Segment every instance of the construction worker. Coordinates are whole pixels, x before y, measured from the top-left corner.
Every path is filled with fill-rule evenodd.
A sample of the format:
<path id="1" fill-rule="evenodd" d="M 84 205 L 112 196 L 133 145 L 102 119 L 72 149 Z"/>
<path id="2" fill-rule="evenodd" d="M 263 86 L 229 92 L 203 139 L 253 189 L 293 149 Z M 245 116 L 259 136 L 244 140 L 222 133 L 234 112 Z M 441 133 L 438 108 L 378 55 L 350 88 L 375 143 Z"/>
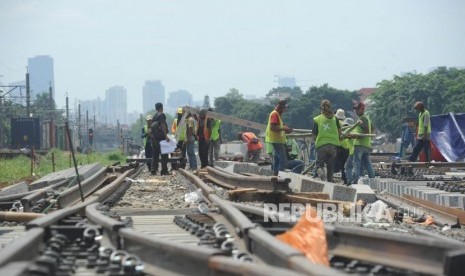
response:
<path id="1" fill-rule="evenodd" d="M 242 141 L 247 144 L 247 151 L 244 157 L 244 162 L 252 162 L 256 163 L 258 160 L 260 156 L 263 146 L 261 142 L 253 132 L 238 132 L 237 135 L 237 139 Z"/>
<path id="2" fill-rule="evenodd" d="M 211 135 L 211 125 L 210 127 L 211 120 L 208 119 L 206 115 L 208 110 L 205 108 L 201 108 L 199 112 L 198 123 L 197 135 L 198 139 L 198 150 L 199 156 L 201 163 L 201 168 L 205 168 L 208 164 L 208 159 L 209 143 Z"/>
<path id="3" fill-rule="evenodd" d="M 146 163 L 149 170 L 150 172 L 151 162 L 153 152 L 151 140 L 150 127 L 152 123 L 152 119 L 153 117 L 152 115 L 148 115 L 145 117 L 146 123 L 142 128 L 141 131 L 141 138 L 143 139 L 143 143 L 145 154 L 145 158 L 147 159 Z"/>
<path id="4" fill-rule="evenodd" d="M 362 102 L 356 102 L 353 108 L 358 117 L 357 123 L 360 125 L 354 129 L 353 133 L 355 134 L 353 164 L 354 164 L 353 175 L 351 182 L 353 184 L 357 184 L 361 173 L 362 173 L 362 168 L 367 170 L 368 176 L 370 178 L 374 178 L 375 176 L 370 159 L 371 147 L 371 137 L 367 136 L 361 136 L 357 137 L 356 134 L 370 134 L 373 132 L 373 128 L 372 123 L 370 119 L 365 113 L 365 104 Z"/>
<path id="5" fill-rule="evenodd" d="M 333 182 L 334 166 L 337 150 L 340 145 L 339 138 L 341 131 L 339 123 L 332 111 L 330 101 L 325 99 L 320 104 L 320 114 L 314 118 L 314 125 L 312 131 L 313 134 L 316 138 L 316 149 L 317 153 L 316 166 L 316 173 L 318 177 L 329 182 Z M 326 178 L 324 172 L 324 167 L 326 163 Z"/>
<path id="6" fill-rule="evenodd" d="M 301 174 L 304 168 L 304 163 L 303 161 L 298 159 L 299 151 L 299 147 L 295 139 L 291 138 L 287 138 L 286 142 L 287 164 L 286 168 L 297 174 Z"/>
<path id="7" fill-rule="evenodd" d="M 347 185 L 347 180 L 345 170 L 345 164 L 347 159 L 349 155 L 349 145 L 350 141 L 346 137 L 342 137 L 342 139 L 340 139 L 340 146 L 338 147 L 337 154 L 335 162 L 335 168 L 334 172 L 341 172 L 341 177 L 345 185 L 346 183 Z M 335 114 L 336 119 L 338 120 L 339 124 L 343 126 L 343 123 L 346 118 L 344 109 L 338 109 Z"/>
<path id="8" fill-rule="evenodd" d="M 402 121 L 402 128 L 400 140 L 399 157 L 401 159 L 405 159 L 406 155 L 406 151 L 410 146 L 410 144 L 413 148 L 415 144 L 415 121 L 409 118 L 403 118 Z"/>
<path id="9" fill-rule="evenodd" d="M 415 162 L 421 150 L 423 149 L 427 163 L 431 161 L 430 146 L 431 128 L 430 113 L 422 102 L 415 102 L 414 109 L 419 112 L 418 121 L 418 129 L 417 140 L 413 149 L 412 153 L 409 158 L 409 162 Z"/>
<path id="10" fill-rule="evenodd" d="M 180 157 L 179 162 L 179 167 L 181 168 L 185 168 L 186 162 L 187 161 L 186 156 L 186 144 L 184 143 L 186 134 L 185 127 L 185 122 L 183 125 L 179 125 L 184 112 L 182 107 L 181 107 L 177 109 L 177 118 L 174 119 L 171 127 L 171 131 L 174 135 L 179 134 L 175 137 L 178 139 L 177 143 L 175 156 L 179 156 Z M 177 133 L 178 129 L 179 127 L 179 133 Z"/>
<path id="11" fill-rule="evenodd" d="M 159 102 L 155 104 L 155 108 L 157 112 L 153 117 L 153 122 L 151 126 L 152 144 L 153 149 L 153 153 L 151 169 L 151 174 L 156 175 L 158 168 L 159 162 L 159 158 L 161 155 L 161 170 L 160 175 L 169 175 L 167 166 L 168 160 L 168 154 L 161 154 L 160 143 L 161 141 L 166 140 L 168 143 L 170 140 L 168 136 L 168 127 L 166 121 L 166 117 L 163 111 L 163 104 Z"/>
<path id="12" fill-rule="evenodd" d="M 286 99 L 281 99 L 270 114 L 268 120 L 266 131 L 265 142 L 270 143 L 273 149 L 273 173 L 276 177 L 279 173 L 279 171 L 283 171 L 286 167 L 286 160 L 287 162 L 285 145 L 286 139 L 285 134 L 291 133 L 293 129 L 284 124 L 281 116 L 289 107 Z"/>
<path id="13" fill-rule="evenodd" d="M 352 184 L 353 166 L 354 144 L 354 140 L 349 137 L 344 137 L 341 141 L 341 146 L 348 149 L 348 156 L 345 163 L 344 168 L 345 173 L 344 184 L 349 185 L 351 182 Z M 351 118 L 346 118 L 343 122 L 342 126 L 342 130 L 350 128 L 354 123 L 354 120 Z"/>
<path id="14" fill-rule="evenodd" d="M 183 109 L 181 106 L 179 109 L 178 107 L 176 114 L 176 118 L 174 118 L 171 128 L 171 131 L 173 135 L 176 134 L 177 127 L 181 118 L 183 114 Z"/>
<path id="15" fill-rule="evenodd" d="M 209 160 L 209 164 L 212 168 L 214 165 L 214 161 L 215 161 L 219 159 L 219 155 L 221 143 L 221 120 L 211 118 L 211 137 L 210 137 L 208 154 Z M 213 109 L 209 107 L 208 111 L 213 111 Z"/>
<path id="16" fill-rule="evenodd" d="M 197 170 L 197 159 L 195 153 L 195 143 L 197 139 L 196 137 L 197 129 L 197 123 L 191 113 L 188 113 L 185 120 L 184 125 L 185 123 L 185 142 L 184 142 L 187 153 L 189 164 L 190 171 L 191 170 Z"/>

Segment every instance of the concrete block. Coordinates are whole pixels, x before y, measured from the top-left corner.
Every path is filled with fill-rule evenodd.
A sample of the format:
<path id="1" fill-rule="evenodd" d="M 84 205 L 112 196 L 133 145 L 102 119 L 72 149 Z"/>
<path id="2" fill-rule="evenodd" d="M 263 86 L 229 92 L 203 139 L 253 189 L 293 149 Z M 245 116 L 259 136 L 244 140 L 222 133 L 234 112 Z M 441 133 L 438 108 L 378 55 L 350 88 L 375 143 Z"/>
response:
<path id="1" fill-rule="evenodd" d="M 248 173 L 259 174 L 259 166 L 256 165 L 258 164 L 250 163 L 235 163 L 234 165 L 233 172 L 236 173 Z"/>
<path id="2" fill-rule="evenodd" d="M 355 200 L 356 190 L 353 188 L 344 185 L 340 185 L 332 183 L 325 184 L 325 186 L 331 186 L 327 184 L 332 184 L 332 188 L 333 192 L 331 198 L 334 200 L 349 201 L 354 202 Z M 325 189 L 322 191 L 325 192 Z"/>
<path id="3" fill-rule="evenodd" d="M 229 166 L 222 168 L 217 168 L 223 171 L 231 174 L 234 173 L 234 168 L 235 164 L 234 163 L 230 163 L 232 164 L 229 164 Z"/>
<path id="4" fill-rule="evenodd" d="M 443 191 L 437 190 L 436 191 L 426 192 L 423 193 L 423 199 L 427 200 L 434 203 L 440 204 L 438 199 L 439 197 L 439 195 L 447 193 Z"/>
<path id="5" fill-rule="evenodd" d="M 301 186 L 303 179 L 302 179 L 304 176 L 297 174 L 288 172 L 284 172 L 280 171 L 278 176 L 281 178 L 288 178 L 291 180 L 289 184 L 289 187 L 295 192 L 300 192 L 301 190 Z"/>
<path id="6" fill-rule="evenodd" d="M 73 178 L 76 176 L 74 167 L 68 169 L 57 172 L 51 173 L 35 181 L 29 185 L 29 190 L 34 190 L 49 186 L 57 183 L 64 180 Z M 86 165 L 82 166 L 78 166 L 78 169 L 81 180 L 85 180 L 98 171 L 104 167 L 99 163 L 93 163 Z"/>
<path id="7" fill-rule="evenodd" d="M 262 175 L 267 176 L 271 176 L 273 175 L 273 171 L 268 167 L 258 167 L 260 168 L 259 170 L 259 174 Z"/>
<path id="8" fill-rule="evenodd" d="M 432 188 L 423 188 L 421 189 L 417 189 L 416 191 L 416 195 L 417 193 L 416 197 L 420 198 L 424 198 L 423 197 L 424 192 L 428 192 L 436 190 Z"/>
<path id="9" fill-rule="evenodd" d="M 378 191 L 382 191 L 382 189 L 380 185 L 380 178 L 370 178 L 369 180 L 369 184 L 370 188 Z"/>
<path id="10" fill-rule="evenodd" d="M 459 207 L 459 194 L 444 194 L 439 196 L 440 197 L 441 205 L 444 205 L 450 207 Z"/>
<path id="11" fill-rule="evenodd" d="M 5 196 L 18 194 L 27 192 L 29 191 L 27 183 L 24 181 L 17 183 L 1 189 L 0 192 L 0 196 Z"/>
<path id="12" fill-rule="evenodd" d="M 233 163 L 235 162 L 231 161 L 226 161 L 220 160 L 222 161 L 215 161 L 214 165 L 221 168 L 225 168 L 229 166 Z"/>
<path id="13" fill-rule="evenodd" d="M 245 154 L 247 150 L 247 146 L 246 144 L 241 142 L 236 142 L 238 143 L 229 143 L 221 144 L 220 147 L 220 154 L 227 155 L 231 155 L 235 154 L 240 153 L 244 155 Z"/>
<path id="14" fill-rule="evenodd" d="M 459 208 L 462 208 L 460 209 L 465 210 L 465 195 L 463 194 L 459 194 L 458 200 L 459 204 Z"/>
<path id="15" fill-rule="evenodd" d="M 366 185 L 354 184 L 349 187 L 355 189 L 356 193 L 355 198 L 355 202 L 359 201 L 357 200 L 362 200 L 367 203 L 372 203 L 376 201 L 377 200 L 376 195 L 376 194 L 370 186 Z"/>
<path id="16" fill-rule="evenodd" d="M 326 184 L 322 181 L 319 181 L 315 179 L 311 179 L 310 177 L 304 176 L 302 179 L 301 183 L 301 187 L 300 191 L 303 192 L 323 192 L 325 185 Z"/>

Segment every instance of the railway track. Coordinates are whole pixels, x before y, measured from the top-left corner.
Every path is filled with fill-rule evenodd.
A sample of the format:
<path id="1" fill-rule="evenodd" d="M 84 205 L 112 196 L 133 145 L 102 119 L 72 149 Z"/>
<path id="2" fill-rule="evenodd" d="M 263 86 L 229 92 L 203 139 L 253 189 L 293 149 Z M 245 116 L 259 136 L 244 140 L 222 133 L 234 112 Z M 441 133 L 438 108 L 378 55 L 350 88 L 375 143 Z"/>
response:
<path id="1" fill-rule="evenodd" d="M 327 224 L 326 229 L 331 268 L 311 263 L 303 253 L 273 237 L 292 228 L 294 224 L 283 221 L 265 221 L 263 215 L 270 210 L 241 203 L 249 201 L 302 203 L 314 205 L 322 202 L 341 203 L 330 199 L 322 193 L 291 193 L 287 179 L 252 175 L 241 175 L 211 168 L 196 175 L 182 169 L 173 176 L 152 178 L 137 163 L 124 166 L 113 166 L 96 171 L 81 182 L 82 190 L 85 200 L 81 201 L 81 192 L 72 181 L 61 181 L 50 186 L 7 199 L 22 203 L 21 209 L 33 212 L 50 212 L 31 220 L 22 217 L 24 226 L 0 229 L 0 242 L 5 241 L 0 252 L 0 275 L 87 275 L 91 274 L 130 275 L 192 274 L 205 275 L 209 274 L 254 275 L 342 275 L 355 273 L 365 275 L 461 275 L 465 273 L 460 264 L 465 255 L 464 244 L 434 233 L 418 231 L 415 236 Z M 153 198 L 145 199 L 146 194 L 157 194 L 164 186 L 167 190 L 159 200 L 173 200 L 169 208 L 141 208 L 134 202 L 137 197 L 142 201 L 157 201 Z M 177 197 L 196 191 L 197 199 L 188 205 Z M 218 184 L 229 196 L 230 201 L 218 194 Z M 179 178 L 190 184 L 167 185 Z M 137 192 L 132 200 L 125 200 L 125 194 Z M 172 189 L 180 192 L 172 194 Z"/>
<path id="2" fill-rule="evenodd" d="M 67 275 L 93 273 L 106 273 L 110 275 L 162 275 L 166 273 L 189 274 L 193 271 L 199 274 L 239 274 L 260 275 L 271 273 L 290 275 L 296 275 L 315 270 L 320 274 L 329 269 L 312 265 L 298 252 L 291 251 L 294 258 L 296 265 L 301 269 L 292 270 L 288 268 L 272 266 L 256 255 L 246 251 L 245 237 L 241 237 L 234 229 L 239 228 L 244 233 L 255 226 L 227 202 L 212 195 L 207 199 L 208 203 L 216 206 L 214 211 L 206 213 L 190 213 L 186 215 L 177 215 L 167 214 L 147 216 L 127 216 L 117 220 L 107 216 L 108 206 L 113 205 L 116 199 L 111 199 L 128 181 L 122 181 L 136 171 L 132 168 L 118 176 L 113 181 L 98 189 L 85 189 L 93 192 L 88 194 L 84 202 L 77 202 L 76 197 L 76 190 L 66 190 L 59 208 L 49 214 L 26 223 L 26 234 L 17 238 L 1 250 L 0 265 L 2 275 Z M 266 244 L 267 250 L 280 251 L 282 244 Z M 298 263 L 306 260 L 305 264 Z M 102 182 L 100 178 L 96 183 Z"/>

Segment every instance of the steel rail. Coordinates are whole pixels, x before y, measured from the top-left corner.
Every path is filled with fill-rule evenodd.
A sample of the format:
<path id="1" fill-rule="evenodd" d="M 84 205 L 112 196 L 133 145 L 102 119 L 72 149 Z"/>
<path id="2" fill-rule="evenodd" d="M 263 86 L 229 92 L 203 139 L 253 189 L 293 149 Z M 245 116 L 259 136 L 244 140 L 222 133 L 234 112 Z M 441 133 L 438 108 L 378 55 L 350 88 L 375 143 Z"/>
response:
<path id="1" fill-rule="evenodd" d="M 7 202 L 20 199 L 24 197 L 34 193 L 36 191 L 27 191 L 29 192 L 25 192 L 17 194 L 9 195 L 5 196 L 1 196 L 0 198 L 0 202 Z"/>
<path id="2" fill-rule="evenodd" d="M 46 199 L 48 196 L 48 191 L 55 191 L 67 185 L 72 180 L 68 179 L 64 179 L 53 185 L 38 189 L 39 190 L 34 190 L 33 193 L 21 198 L 21 202 L 24 208 L 24 211 L 28 212 L 33 211 L 33 206 L 34 208 L 35 203 L 42 199 Z"/>
<path id="3" fill-rule="evenodd" d="M 124 249 L 137 255 L 145 262 L 150 263 L 155 266 L 174 272 L 186 275 L 193 273 L 199 275 L 208 275 L 209 270 L 208 265 L 209 258 L 212 256 L 226 254 L 222 250 L 170 242 L 165 239 L 144 235 L 132 229 L 123 228 L 118 231 L 124 245 Z"/>
<path id="4" fill-rule="evenodd" d="M 417 217 L 422 217 L 425 213 L 429 213 L 434 216 L 434 220 L 439 226 L 450 225 L 450 226 L 460 224 L 459 219 L 457 216 L 422 204 L 405 197 L 401 197 L 390 193 L 385 192 L 385 193 L 375 196 L 379 199 L 398 209 L 403 210 L 408 213 L 411 213 Z"/>
<path id="5" fill-rule="evenodd" d="M 207 192 L 203 194 L 216 206 L 220 209 L 221 214 L 225 216 L 237 229 L 236 231 L 246 244 L 248 251 L 255 255 L 266 263 L 271 265 L 295 270 L 295 271 L 309 275 L 342 275 L 344 274 L 334 269 L 311 263 L 304 255 L 303 253 L 284 243 L 278 240 L 262 227 L 257 224 L 252 222 L 238 209 L 233 206 L 232 202 L 220 198 L 215 194 Z M 183 171 L 184 175 L 195 184 L 203 182 L 197 177 L 187 171 Z M 206 191 L 211 191 L 211 188 L 207 186 Z"/>
<path id="6" fill-rule="evenodd" d="M 208 174 L 205 176 L 209 179 L 213 181 L 217 180 L 220 182 L 233 186 L 237 188 L 256 188 L 262 190 L 283 190 L 287 191 L 291 189 L 289 187 L 290 179 L 288 178 L 279 178 L 275 176 L 268 177 L 264 176 L 251 177 L 237 174 L 231 174 L 215 168 L 211 167 L 207 167 Z"/>
<path id="7" fill-rule="evenodd" d="M 464 275 L 465 271 L 461 261 L 465 256 L 465 244 L 445 238 L 439 239 L 430 235 L 426 236 L 423 232 L 423 237 L 411 236 L 406 236 L 398 233 L 379 231 L 354 227 L 340 226 L 325 226 L 326 236 L 328 243 L 328 248 L 331 255 L 347 257 L 348 258 L 358 260 L 400 268 L 427 274 L 448 275 Z M 245 212 L 251 213 L 257 216 L 268 214 L 270 216 L 280 217 L 278 213 L 261 208 L 236 203 L 233 205 Z"/>
<path id="8" fill-rule="evenodd" d="M 205 197 L 208 197 L 208 195 L 216 193 L 215 192 L 215 190 L 203 182 L 200 178 L 184 169 L 179 169 L 179 171 L 184 177 L 188 178 L 190 182 L 194 183 L 194 185 L 201 189 L 202 192 Z"/>
<path id="9" fill-rule="evenodd" d="M 29 230 L 27 235 L 22 236 L 14 240 L 14 242 L 8 244 L 1 250 L 0 259 L 0 267 L 2 267 L 8 263 L 12 262 L 21 261 L 28 261 L 34 258 L 37 254 L 40 248 L 39 244 L 42 242 L 45 230 L 41 228 Z"/>
<path id="10" fill-rule="evenodd" d="M 101 213 L 97 208 L 102 204 L 98 203 L 92 203 L 94 204 L 87 205 L 85 209 L 85 213 L 87 218 L 92 222 L 104 228 L 104 233 L 108 236 L 112 243 L 117 249 L 121 248 L 120 238 L 118 234 L 118 230 L 125 227 L 124 223 L 115 220 Z"/>
<path id="11" fill-rule="evenodd" d="M 208 263 L 209 268 L 214 271 L 222 275 L 228 274 L 233 275 L 249 275 L 258 276 L 281 275 L 287 275 L 291 276 L 298 275 L 306 275 L 304 274 L 272 266 L 262 264 L 252 263 L 254 264 L 244 263 L 238 263 L 238 261 L 232 259 L 227 257 L 219 256 L 214 256 L 209 258 Z"/>
<path id="12" fill-rule="evenodd" d="M 426 167 L 432 167 L 430 166 L 441 168 L 465 168 L 465 162 L 401 162 L 399 163 L 395 162 L 393 163 L 387 164 L 388 166 L 403 167 L 413 167 L 417 168 Z"/>
<path id="13" fill-rule="evenodd" d="M 65 233 L 71 233 L 60 225 L 61 220 L 69 220 L 68 218 L 77 214 L 81 215 L 85 215 L 86 207 L 100 199 L 104 199 L 113 191 L 117 189 L 122 180 L 134 170 L 131 169 L 124 172 L 122 176 L 118 178 L 112 183 L 108 185 L 106 190 L 94 195 L 89 196 L 84 202 L 80 202 L 76 205 L 67 207 L 53 212 L 47 215 L 35 214 L 41 216 L 25 224 L 26 231 L 23 236 L 17 238 L 8 244 L 1 250 L 0 259 L 0 275 L 24 275 L 27 269 L 34 265 L 36 258 L 45 245 L 44 241 L 54 236 L 54 231 L 65 231 Z M 97 220 L 108 229 L 113 229 L 116 234 L 118 229 L 122 224 L 107 218 L 105 222 L 101 222 L 103 218 L 91 211 L 89 213 L 89 221 Z M 75 226 L 67 226 L 67 229 L 76 229 L 78 232 L 84 230 L 85 225 L 79 229 Z M 119 240 L 110 238 L 111 242 Z M 117 242 L 115 247 L 118 247 Z"/>
<path id="14" fill-rule="evenodd" d="M 97 189 L 107 180 L 106 172 L 106 168 L 103 168 L 81 183 L 81 187 L 74 186 L 62 192 L 57 200 L 57 204 L 59 208 L 63 208 L 72 205 L 81 200 L 81 191 L 84 197 L 86 197 L 93 193 Z"/>
<path id="15" fill-rule="evenodd" d="M 401 268 L 421 273 L 439 275 L 464 275 L 465 271 L 462 260 L 465 258 L 465 245 L 446 243 L 442 241 L 426 237 L 406 236 L 399 233 L 389 232 L 369 231 L 354 227 L 339 226 L 335 227 L 325 227 L 330 252 L 334 255 L 346 257 L 389 266 Z M 462 254 L 457 255 L 457 251 L 461 251 Z"/>
<path id="16" fill-rule="evenodd" d="M 95 192 L 87 198 L 84 202 L 79 202 L 78 204 L 54 211 L 47 215 L 33 220 L 26 224 L 26 229 L 30 229 L 38 227 L 45 228 L 70 215 L 76 213 L 83 215 L 85 214 L 85 206 L 89 205 L 105 199 L 106 198 L 119 187 L 124 179 L 133 172 L 133 169 L 123 173 L 112 182 L 100 190 Z"/>

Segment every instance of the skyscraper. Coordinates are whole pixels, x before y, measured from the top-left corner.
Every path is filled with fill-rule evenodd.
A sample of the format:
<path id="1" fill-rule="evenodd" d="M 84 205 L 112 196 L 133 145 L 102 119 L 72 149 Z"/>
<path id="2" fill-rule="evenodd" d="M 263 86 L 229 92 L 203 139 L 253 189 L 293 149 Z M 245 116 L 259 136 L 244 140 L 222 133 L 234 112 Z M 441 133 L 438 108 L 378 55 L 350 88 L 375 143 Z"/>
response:
<path id="1" fill-rule="evenodd" d="M 39 55 L 28 59 L 28 68 L 30 84 L 31 94 L 31 102 L 35 102 L 37 94 L 49 93 L 49 87 L 52 86 L 52 97 L 55 98 L 54 73 L 53 62 L 53 58 L 49 56 L 45 55 Z"/>
<path id="2" fill-rule="evenodd" d="M 191 93 L 190 93 L 186 90 L 178 90 L 170 93 L 167 102 L 167 106 L 171 108 L 176 109 L 181 106 L 189 106 L 193 104 L 193 101 Z"/>
<path id="3" fill-rule="evenodd" d="M 151 110 L 154 110 L 155 103 L 160 102 L 165 105 L 165 89 L 161 82 L 162 81 L 146 81 L 144 86 L 143 89 L 143 112 L 144 114 Z"/>
<path id="4" fill-rule="evenodd" d="M 117 119 L 121 123 L 127 124 L 127 93 L 126 89 L 122 86 L 113 86 L 106 90 L 105 103 L 105 109 L 104 113 L 106 118 L 103 118 L 104 122 L 112 125 L 116 125 Z"/>

